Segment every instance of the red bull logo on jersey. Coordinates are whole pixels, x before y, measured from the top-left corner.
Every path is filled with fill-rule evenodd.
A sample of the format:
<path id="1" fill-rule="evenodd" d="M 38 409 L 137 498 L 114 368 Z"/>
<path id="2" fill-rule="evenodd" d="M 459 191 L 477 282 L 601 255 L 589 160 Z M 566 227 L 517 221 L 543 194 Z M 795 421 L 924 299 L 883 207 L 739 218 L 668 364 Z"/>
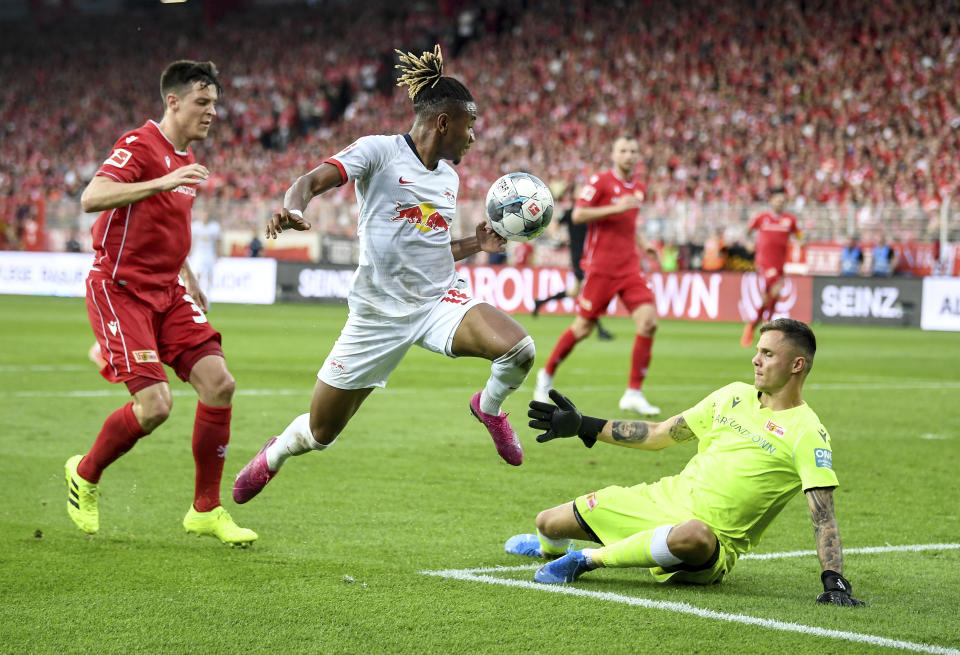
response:
<path id="1" fill-rule="evenodd" d="M 402 207 L 400 202 L 397 202 L 397 215 L 391 218 L 391 221 L 404 221 L 415 226 L 420 232 L 443 231 L 449 231 L 449 224 L 431 203 L 423 203 L 405 208 Z"/>

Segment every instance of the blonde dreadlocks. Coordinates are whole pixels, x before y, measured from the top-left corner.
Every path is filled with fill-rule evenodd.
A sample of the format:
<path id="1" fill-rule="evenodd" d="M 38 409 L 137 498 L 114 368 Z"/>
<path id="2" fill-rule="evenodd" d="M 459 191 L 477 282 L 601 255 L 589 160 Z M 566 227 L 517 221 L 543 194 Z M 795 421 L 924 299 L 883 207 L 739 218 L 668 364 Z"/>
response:
<path id="1" fill-rule="evenodd" d="M 395 51 L 399 56 L 400 63 L 394 66 L 402 71 L 397 82 L 397 86 L 408 86 L 408 94 L 414 105 L 415 112 L 434 110 L 451 101 L 458 101 L 464 103 L 474 101 L 472 95 L 464 85 L 454 78 L 443 75 L 443 56 L 439 45 L 435 45 L 432 52 L 427 51 L 418 57 L 411 52 Z"/>

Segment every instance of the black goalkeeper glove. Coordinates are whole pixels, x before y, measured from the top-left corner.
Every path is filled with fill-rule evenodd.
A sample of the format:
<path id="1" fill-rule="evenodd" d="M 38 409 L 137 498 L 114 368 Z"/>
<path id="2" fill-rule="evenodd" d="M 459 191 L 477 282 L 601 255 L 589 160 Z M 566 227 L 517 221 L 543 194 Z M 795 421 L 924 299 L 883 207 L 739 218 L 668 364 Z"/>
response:
<path id="1" fill-rule="evenodd" d="M 532 400 L 529 404 L 528 416 L 531 420 L 529 426 L 536 429 L 546 431 L 536 437 L 537 442 L 542 443 L 559 437 L 564 438 L 578 436 L 583 442 L 586 447 L 591 448 L 596 442 L 596 438 L 605 424 L 607 420 L 582 415 L 577 409 L 571 400 L 555 390 L 551 390 L 548 394 L 556 405 Z"/>
<path id="2" fill-rule="evenodd" d="M 817 598 L 817 603 L 831 604 L 842 606 L 861 606 L 867 604 L 862 601 L 856 599 L 851 596 L 852 586 L 841 574 L 831 570 L 824 570 L 821 575 L 824 591 Z"/>

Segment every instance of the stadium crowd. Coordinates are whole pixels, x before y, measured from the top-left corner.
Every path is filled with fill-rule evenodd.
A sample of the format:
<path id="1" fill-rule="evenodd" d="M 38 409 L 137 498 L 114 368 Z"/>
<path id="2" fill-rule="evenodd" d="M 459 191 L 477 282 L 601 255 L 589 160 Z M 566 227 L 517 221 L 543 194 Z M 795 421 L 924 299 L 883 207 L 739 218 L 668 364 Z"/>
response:
<path id="1" fill-rule="evenodd" d="M 896 238 L 927 238 L 936 231 L 941 203 L 957 194 L 960 175 L 960 25 L 957 2 L 868 0 L 761 3 L 748 0 L 595 3 L 579 0 L 559 5 L 543 0 L 520 3 L 443 0 L 415 3 L 376 0 L 362 3 L 328 2 L 229 12 L 213 22 L 187 8 L 99 19 L 79 18 L 5 30 L 0 63 L 0 249 L 21 247 L 30 218 L 52 201 L 77 196 L 104 157 L 117 129 L 133 128 L 160 112 L 159 98 L 143 92 L 167 62 L 178 57 L 215 60 L 227 85 L 210 140 L 196 149 L 198 158 L 213 172 L 201 195 L 202 202 L 239 201 L 274 204 L 294 177 L 363 134 L 401 132 L 409 127 L 408 105 L 394 85 L 394 47 L 419 52 L 441 42 L 450 74 L 461 78 L 474 93 L 479 106 L 478 141 L 460 167 L 462 199 L 480 201 L 490 182 L 504 172 L 526 168 L 558 190 L 578 183 L 606 159 L 611 135 L 625 131 L 639 134 L 649 215 L 669 215 L 672 204 L 694 201 L 698 208 L 762 203 L 771 185 L 786 185 L 795 210 L 818 206 L 818 223 L 836 207 L 856 208 L 856 230 L 884 231 Z M 826 238 L 843 239 L 850 223 L 823 230 Z M 344 187 L 333 201 L 352 204 L 352 191 Z M 220 215 L 225 226 L 240 218 Z M 725 218 L 746 223 L 746 215 Z M 263 222 L 247 216 L 243 225 Z"/>

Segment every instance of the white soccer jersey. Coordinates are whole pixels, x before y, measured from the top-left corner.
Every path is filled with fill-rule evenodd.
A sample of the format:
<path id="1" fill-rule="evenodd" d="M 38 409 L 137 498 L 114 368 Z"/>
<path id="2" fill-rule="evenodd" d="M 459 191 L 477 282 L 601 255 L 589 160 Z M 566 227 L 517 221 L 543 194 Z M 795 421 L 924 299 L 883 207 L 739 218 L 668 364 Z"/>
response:
<path id="1" fill-rule="evenodd" d="M 211 221 L 205 222 L 197 220 L 191 222 L 191 233 L 192 243 L 189 257 L 192 265 L 194 261 L 199 262 L 212 262 L 217 259 L 216 246 L 221 234 L 221 229 L 218 223 Z"/>
<path id="2" fill-rule="evenodd" d="M 459 178 L 452 166 L 442 160 L 432 172 L 423 165 L 407 135 L 379 135 L 363 137 L 326 161 L 338 167 L 344 182 L 355 179 L 358 211 L 359 266 L 355 274 L 348 299 L 351 311 L 397 317 L 409 315 L 426 304 L 443 296 L 456 280 L 449 228 L 455 215 Z"/>

